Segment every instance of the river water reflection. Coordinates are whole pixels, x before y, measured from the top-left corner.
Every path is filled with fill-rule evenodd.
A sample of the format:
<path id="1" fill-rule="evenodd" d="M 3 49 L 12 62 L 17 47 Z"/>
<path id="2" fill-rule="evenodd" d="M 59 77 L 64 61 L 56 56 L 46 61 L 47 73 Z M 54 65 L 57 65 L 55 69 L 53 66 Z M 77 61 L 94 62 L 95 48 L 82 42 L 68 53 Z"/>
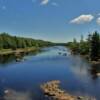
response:
<path id="1" fill-rule="evenodd" d="M 3 96 L 5 100 L 11 100 L 13 100 L 11 98 L 9 99 L 8 96 L 9 95 L 4 95 L 4 91 L 8 89 L 12 90 L 11 91 L 10 98 L 11 96 L 11 94 L 13 95 L 12 97 L 14 97 L 19 98 L 15 100 L 20 100 L 19 97 L 22 100 L 26 98 L 30 100 L 47 100 L 44 96 L 40 88 L 40 85 L 45 82 L 52 80 L 60 80 L 62 88 L 72 94 L 77 95 L 87 95 L 92 96 L 97 98 L 97 100 L 100 100 L 100 79 L 99 75 L 100 71 L 100 65 L 90 65 L 87 60 L 86 60 L 78 55 L 71 55 L 69 50 L 64 47 L 60 46 L 56 46 L 58 47 L 52 47 L 46 48 L 41 51 L 44 51 L 37 54 L 32 54 L 32 53 L 27 55 L 23 54 L 23 58 L 26 60 L 20 62 L 16 62 L 15 57 L 14 55 L 4 56 L 0 57 L 0 89 L 1 99 Z M 24 95 L 25 93 L 25 97 Z"/>

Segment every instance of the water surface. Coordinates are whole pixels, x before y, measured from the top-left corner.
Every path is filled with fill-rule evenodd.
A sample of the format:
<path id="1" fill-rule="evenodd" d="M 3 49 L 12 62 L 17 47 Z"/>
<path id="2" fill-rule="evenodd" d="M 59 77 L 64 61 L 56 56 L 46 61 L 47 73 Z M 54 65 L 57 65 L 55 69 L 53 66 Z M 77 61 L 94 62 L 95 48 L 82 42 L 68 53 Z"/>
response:
<path id="1" fill-rule="evenodd" d="M 93 66 L 88 63 L 88 61 L 78 55 L 71 55 L 69 50 L 64 47 L 60 46 L 56 47 L 52 47 L 46 48 L 41 51 L 44 51 L 35 55 L 30 55 L 24 56 L 24 58 L 25 60 L 21 62 L 16 62 L 13 55 L 11 55 L 4 59 L 4 57 L 0 57 L 0 91 L 1 97 L 4 96 L 4 92 L 6 89 L 10 89 L 15 92 L 13 92 L 14 96 L 19 96 L 19 94 L 23 96 L 24 92 L 27 99 L 28 97 L 29 99 L 30 100 L 47 100 L 44 96 L 39 86 L 45 82 L 53 80 L 60 80 L 62 88 L 69 92 L 70 93 L 76 95 L 87 95 L 92 96 L 97 98 L 97 100 L 100 100 L 100 77 L 96 74 L 100 72 L 99 64 L 98 66 Z M 67 56 L 65 55 L 67 52 Z M 8 99 L 6 98 L 6 100 L 10 100 Z"/>

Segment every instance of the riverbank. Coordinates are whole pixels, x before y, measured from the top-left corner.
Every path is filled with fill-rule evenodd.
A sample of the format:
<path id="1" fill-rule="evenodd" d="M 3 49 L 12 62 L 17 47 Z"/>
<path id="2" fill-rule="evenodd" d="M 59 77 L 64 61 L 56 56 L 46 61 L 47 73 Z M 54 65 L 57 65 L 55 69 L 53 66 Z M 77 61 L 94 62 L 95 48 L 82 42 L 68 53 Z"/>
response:
<path id="1" fill-rule="evenodd" d="M 9 49 L 4 49 L 0 50 L 0 55 L 4 55 L 15 54 L 16 55 L 21 53 L 25 53 L 33 51 L 33 52 L 41 50 L 39 49 L 41 48 L 34 47 L 31 47 L 27 48 L 20 48 L 15 50 Z"/>
<path id="2" fill-rule="evenodd" d="M 51 81 L 46 83 L 42 85 L 41 84 L 41 88 L 46 96 L 48 96 L 48 98 L 52 98 L 54 100 L 95 100 L 97 99 L 91 97 L 85 96 L 87 97 L 79 96 L 74 96 L 68 93 L 61 89 L 60 88 L 59 83 L 60 85 L 60 81 L 58 80 L 53 80 L 55 81 Z"/>
<path id="3" fill-rule="evenodd" d="M 96 61 L 92 61 L 89 56 L 90 55 L 84 55 L 80 54 L 80 56 L 88 60 L 90 64 L 95 65 L 99 65 L 100 63 L 100 59 L 99 59 Z"/>
<path id="4" fill-rule="evenodd" d="M 73 51 L 68 47 L 65 48 L 69 48 L 70 51 L 72 55 L 79 55 L 84 58 L 88 60 L 90 64 L 95 65 L 99 65 L 100 63 L 100 59 L 99 59 L 96 61 L 92 61 L 89 56 L 89 54 L 80 54 L 79 52 L 75 52 Z"/>

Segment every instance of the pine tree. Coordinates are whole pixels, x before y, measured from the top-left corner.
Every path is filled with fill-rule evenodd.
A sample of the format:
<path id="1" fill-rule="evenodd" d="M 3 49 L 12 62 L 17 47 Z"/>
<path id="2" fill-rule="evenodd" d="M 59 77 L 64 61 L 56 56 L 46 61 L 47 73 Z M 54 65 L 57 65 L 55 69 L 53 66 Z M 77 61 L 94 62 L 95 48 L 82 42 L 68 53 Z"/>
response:
<path id="1" fill-rule="evenodd" d="M 99 59 L 100 55 L 100 37 L 98 32 L 94 32 L 92 36 L 91 35 L 91 40 L 90 53 L 90 57 L 92 61 L 97 61 Z"/>

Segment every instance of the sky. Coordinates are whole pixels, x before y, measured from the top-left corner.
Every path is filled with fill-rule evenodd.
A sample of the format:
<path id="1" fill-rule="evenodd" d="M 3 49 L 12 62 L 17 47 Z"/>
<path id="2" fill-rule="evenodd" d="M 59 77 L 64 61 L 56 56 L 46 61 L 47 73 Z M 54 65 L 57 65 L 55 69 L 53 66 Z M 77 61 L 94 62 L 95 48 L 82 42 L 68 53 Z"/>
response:
<path id="1" fill-rule="evenodd" d="M 100 0 L 0 0 L 0 32 L 6 32 L 12 35 L 27 37 L 31 37 L 31 38 L 47 40 L 55 42 L 65 42 L 72 41 L 73 38 L 77 38 L 79 40 L 82 34 L 85 38 L 90 32 L 96 31 L 94 30 L 100 31 Z"/>

